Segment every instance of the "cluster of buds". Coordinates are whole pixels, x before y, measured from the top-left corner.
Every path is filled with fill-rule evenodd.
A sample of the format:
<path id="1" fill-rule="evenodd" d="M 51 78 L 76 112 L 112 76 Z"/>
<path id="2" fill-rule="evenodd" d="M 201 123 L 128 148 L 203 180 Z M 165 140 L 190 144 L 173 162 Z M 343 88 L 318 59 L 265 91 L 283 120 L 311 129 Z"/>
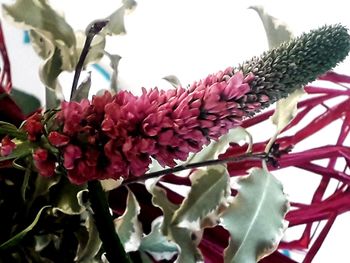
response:
<path id="1" fill-rule="evenodd" d="M 340 25 L 328 26 L 312 31 L 244 63 L 236 68 L 229 68 L 193 84 L 186 89 L 181 87 L 173 90 L 162 91 L 155 88 L 148 91 L 143 89 L 141 96 L 135 96 L 127 91 L 122 91 L 113 96 L 108 91 L 102 96 L 94 96 L 91 102 L 85 99 L 80 102 L 62 102 L 60 111 L 54 116 L 54 125 L 45 128 L 49 143 L 57 149 L 59 154 L 55 156 L 47 149 L 39 148 L 34 153 L 34 162 L 40 173 L 46 176 L 53 174 L 55 166 L 62 166 L 73 183 L 81 184 L 91 180 L 145 175 L 152 157 L 162 165 L 171 167 L 176 164 L 175 160 L 186 160 L 190 152 L 197 152 L 212 140 L 216 140 L 230 129 L 239 125 L 243 119 L 252 115 L 283 97 L 287 96 L 297 88 L 311 81 L 332 68 L 346 57 L 350 48 L 350 38 L 346 28 Z M 41 117 L 37 115 L 30 119 L 24 127 L 28 134 L 29 140 L 37 140 L 43 130 Z"/>

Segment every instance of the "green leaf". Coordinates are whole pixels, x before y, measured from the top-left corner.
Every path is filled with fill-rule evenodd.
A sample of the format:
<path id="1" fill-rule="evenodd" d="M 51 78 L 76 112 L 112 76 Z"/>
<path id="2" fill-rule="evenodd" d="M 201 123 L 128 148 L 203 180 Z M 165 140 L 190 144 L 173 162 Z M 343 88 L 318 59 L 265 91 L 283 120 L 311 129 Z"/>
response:
<path id="1" fill-rule="evenodd" d="M 40 196 L 45 195 L 49 192 L 50 188 L 60 182 L 61 176 L 57 174 L 56 174 L 50 177 L 46 177 L 38 175 L 36 178 L 35 183 L 35 188 L 33 196 L 33 199 L 35 199 Z"/>
<path id="2" fill-rule="evenodd" d="M 79 102 L 83 99 L 87 99 L 88 97 L 91 85 L 91 72 L 89 72 L 89 75 L 83 80 L 74 94 L 72 98 L 72 101 L 76 101 Z"/>
<path id="3" fill-rule="evenodd" d="M 245 263 L 256 262 L 276 250 L 287 224 L 284 218 L 289 206 L 286 196 L 284 195 L 281 183 L 270 173 L 265 169 L 254 168 L 247 177 L 242 177 L 238 183 L 240 187 L 237 195 L 228 208 L 222 213 L 222 224 L 229 232 L 231 236 L 229 244 L 225 251 L 224 258 L 224 262 Z"/>
<path id="4" fill-rule="evenodd" d="M 156 179 L 153 183 L 147 186 L 148 190 L 152 195 L 152 203 L 163 211 L 163 219 L 161 227 L 161 233 L 165 236 L 170 240 L 176 243 L 179 253 L 178 257 L 176 261 L 178 263 L 182 262 L 191 263 L 199 262 L 203 261 L 203 259 L 200 250 L 196 247 L 199 243 L 197 237 L 194 232 L 188 229 L 179 227 L 172 223 L 173 216 L 175 212 L 180 206 L 172 203 L 167 197 L 165 190 L 158 186 L 156 186 L 157 181 Z"/>
<path id="5" fill-rule="evenodd" d="M 218 209 L 223 204 L 227 204 L 227 199 L 231 194 L 229 179 L 230 179 L 226 167 L 222 165 L 210 166 L 207 170 L 198 170 L 191 174 L 190 178 L 192 185 L 191 189 L 187 197 L 183 201 L 179 209 L 177 209 L 173 216 L 172 223 L 178 226 L 190 229 L 194 231 L 199 231 L 201 228 L 201 223 L 204 218 L 212 212 Z"/>
<path id="6" fill-rule="evenodd" d="M 258 14 L 262 22 L 265 29 L 268 41 L 269 47 L 271 49 L 278 47 L 282 42 L 289 41 L 292 37 L 293 39 L 293 35 L 290 29 L 286 24 L 265 12 L 264 8 L 261 6 L 252 6 L 249 8 L 255 10 Z"/>
<path id="7" fill-rule="evenodd" d="M 163 221 L 163 217 L 157 217 L 152 223 L 152 229 L 149 234 L 142 238 L 142 241 L 139 250 L 144 251 L 150 254 L 156 261 L 165 260 L 170 260 L 174 255 L 178 253 L 178 249 L 175 243 L 171 242 L 162 234 L 161 227 Z"/>
<path id="8" fill-rule="evenodd" d="M 54 89 L 56 79 L 63 70 L 73 70 L 78 58 L 75 50 L 76 40 L 73 30 L 62 16 L 61 16 L 53 9 L 49 5 L 46 0 L 18 0 L 13 4 L 9 5 L 3 4 L 3 16 L 15 22 L 19 27 L 31 30 L 30 35 L 34 48 L 39 55 L 45 60 L 40 70 L 41 79 L 45 85 Z"/>
<path id="9" fill-rule="evenodd" d="M 17 128 L 16 126 L 10 123 L 5 122 L 1 121 L 0 122 L 0 134 L 3 135 L 8 135 L 11 137 L 12 137 L 19 139 L 24 140 L 28 137 L 27 136 L 25 132 L 18 129 Z"/>
<path id="10" fill-rule="evenodd" d="M 197 236 L 191 231 L 185 228 L 182 228 L 174 226 L 170 228 L 170 230 L 169 235 L 174 242 L 178 245 L 180 251 L 175 263 L 183 263 L 181 262 L 192 263 L 203 262 L 203 257 L 200 251 L 197 246 L 199 244 Z"/>
<path id="11" fill-rule="evenodd" d="M 19 144 L 17 144 L 15 149 L 14 149 L 10 155 L 4 157 L 0 157 L 0 161 L 2 161 L 16 159 L 22 158 L 32 153 L 32 144 L 28 141 L 26 141 Z"/>
<path id="12" fill-rule="evenodd" d="M 140 207 L 133 193 L 129 189 L 127 200 L 127 206 L 125 211 L 123 215 L 116 219 L 115 220 L 116 230 L 119 236 L 124 247 L 126 252 L 137 251 L 140 245 L 142 236 L 142 226 L 138 220 L 138 216 L 140 212 Z"/>
<path id="13" fill-rule="evenodd" d="M 31 113 L 38 109 L 41 105 L 39 99 L 34 96 L 14 88 L 12 88 L 11 93 L 11 97 L 21 109 L 24 114 L 26 115 Z"/>
<path id="14" fill-rule="evenodd" d="M 23 237 L 30 231 L 33 229 L 38 222 L 43 211 L 50 206 L 45 206 L 41 208 L 37 214 L 33 222 L 26 228 L 17 234 L 7 241 L 1 244 L 0 247 L 0 251 L 3 250 L 5 250 L 14 246 L 18 244 Z"/>
<path id="15" fill-rule="evenodd" d="M 163 79 L 169 82 L 174 88 L 178 88 L 182 86 L 180 80 L 174 75 L 169 75 L 164 77 L 163 78 Z"/>
<path id="16" fill-rule="evenodd" d="M 83 247 L 81 243 L 79 243 L 76 256 L 74 260 L 76 261 L 74 262 L 93 262 L 94 257 L 96 256 L 100 249 L 102 244 L 101 240 L 100 240 L 98 231 L 93 219 L 92 215 L 89 213 L 85 222 L 85 225 L 88 232 L 88 240 L 84 245 Z"/>
<path id="17" fill-rule="evenodd" d="M 152 194 L 152 202 L 155 206 L 160 208 L 163 212 L 163 217 L 164 215 L 162 226 L 162 233 L 165 235 L 169 234 L 168 233 L 168 229 L 171 223 L 174 212 L 179 208 L 179 205 L 177 205 L 173 203 L 167 198 L 166 191 L 160 187 L 156 186 L 157 180 L 155 180 L 155 182 L 149 186 L 145 185 L 147 186 L 147 190 Z"/>
<path id="18" fill-rule="evenodd" d="M 235 127 L 237 128 L 230 129 L 228 133 L 222 136 L 216 141 L 211 140 L 211 143 L 198 153 L 191 156 L 185 163 L 193 163 L 200 162 L 208 160 L 217 159 L 219 155 L 225 152 L 229 146 L 229 143 L 236 142 L 234 143 L 239 143 L 242 141 L 247 141 L 249 144 L 248 151 L 250 150 L 252 143 L 251 135 L 244 128 L 240 127 Z"/>
<path id="19" fill-rule="evenodd" d="M 101 34 L 96 34 L 93 39 L 90 46 L 89 51 L 86 57 L 84 62 L 84 66 L 88 65 L 88 64 L 96 62 L 100 60 L 103 56 L 106 43 L 105 35 Z M 82 31 L 78 31 L 75 33 L 76 37 L 77 45 L 76 43 L 77 56 L 80 57 L 82 51 L 85 43 L 86 37 L 86 33 Z"/>
<path id="20" fill-rule="evenodd" d="M 143 263 L 151 263 L 155 262 L 150 258 L 150 256 L 145 253 L 141 251 L 140 253 L 141 261 Z"/>
<path id="21" fill-rule="evenodd" d="M 113 71 L 111 79 L 111 87 L 109 88 L 115 92 L 119 91 L 118 90 L 117 84 L 118 72 L 119 63 L 121 58 L 122 57 L 116 54 L 110 54 L 107 52 L 104 53 L 108 56 L 108 57 L 110 60 L 110 65 Z"/>
<path id="22" fill-rule="evenodd" d="M 296 115 L 297 109 L 297 104 L 301 97 L 301 96 L 305 94 L 304 90 L 302 88 L 296 90 L 286 98 L 281 99 L 277 102 L 276 109 L 272 117 L 271 116 L 272 121 L 276 126 L 277 132 L 280 133 L 289 123 L 294 117 Z"/>
<path id="23" fill-rule="evenodd" d="M 21 192 L 22 198 L 25 202 L 26 200 L 26 191 L 28 186 L 30 175 L 31 177 L 32 169 L 32 165 L 30 164 L 31 165 L 27 165 L 27 167 L 26 167 L 24 176 L 23 181 L 21 188 Z M 32 161 L 31 159 L 30 162 Z"/>
<path id="24" fill-rule="evenodd" d="M 55 81 L 54 86 L 55 84 L 55 88 L 50 88 L 46 86 L 45 89 L 45 108 L 48 109 L 53 109 L 57 108 L 60 104 L 60 100 L 58 99 L 57 92 L 58 92 L 58 88 L 57 88 L 59 85 L 57 81 Z"/>
<path id="25" fill-rule="evenodd" d="M 109 35 L 113 34 L 117 35 L 124 34 L 126 33 L 124 21 L 124 19 L 126 11 L 129 11 L 136 7 L 136 2 L 132 0 L 124 0 L 122 1 L 123 5 L 114 12 L 108 17 L 109 21 L 109 22 L 102 32 L 105 34 L 109 34 Z"/>
<path id="26" fill-rule="evenodd" d="M 65 177 L 61 177 L 60 183 L 51 188 L 51 193 L 53 201 L 52 202 L 54 207 L 53 212 L 55 213 L 59 211 L 65 214 L 72 215 L 76 215 L 80 214 L 86 210 L 86 207 L 82 205 L 79 201 L 80 192 L 86 190 L 86 185 L 77 185 L 71 184 Z"/>

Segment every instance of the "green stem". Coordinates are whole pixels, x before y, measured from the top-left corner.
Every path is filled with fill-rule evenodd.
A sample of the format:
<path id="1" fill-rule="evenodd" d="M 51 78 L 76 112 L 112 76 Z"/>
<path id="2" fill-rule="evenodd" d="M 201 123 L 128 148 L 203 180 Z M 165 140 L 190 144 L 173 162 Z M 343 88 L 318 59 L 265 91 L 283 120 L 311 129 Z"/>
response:
<path id="1" fill-rule="evenodd" d="M 96 180 L 88 182 L 89 198 L 93 212 L 93 216 L 104 249 L 106 253 L 106 256 L 110 263 L 130 263 L 131 261 L 129 257 L 126 253 L 124 248 L 116 232 L 112 217 L 109 208 L 108 202 L 105 194 L 99 181 Z"/>

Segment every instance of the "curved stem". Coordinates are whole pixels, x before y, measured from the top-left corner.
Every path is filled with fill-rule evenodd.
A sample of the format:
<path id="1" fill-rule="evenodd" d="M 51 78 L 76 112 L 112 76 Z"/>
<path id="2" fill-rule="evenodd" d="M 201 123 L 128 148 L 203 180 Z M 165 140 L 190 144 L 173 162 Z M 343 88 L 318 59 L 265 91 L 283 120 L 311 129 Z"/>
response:
<path id="1" fill-rule="evenodd" d="M 132 177 L 124 180 L 122 184 L 125 185 L 148 179 L 159 177 L 164 175 L 182 171 L 184 170 L 197 168 L 201 167 L 228 163 L 233 162 L 237 162 L 245 160 L 255 160 L 268 159 L 270 158 L 269 153 L 258 153 L 254 154 L 252 153 L 248 153 L 237 157 L 231 157 L 223 159 L 217 159 L 200 162 L 180 165 L 175 167 L 149 173 L 139 177 Z"/>
<path id="2" fill-rule="evenodd" d="M 98 180 L 88 182 L 89 198 L 93 212 L 93 216 L 104 249 L 106 253 L 107 260 L 111 263 L 130 263 L 131 261 L 122 244 L 116 232 L 112 217 L 110 213 L 109 208 L 108 202 L 105 194 L 99 181 Z"/>

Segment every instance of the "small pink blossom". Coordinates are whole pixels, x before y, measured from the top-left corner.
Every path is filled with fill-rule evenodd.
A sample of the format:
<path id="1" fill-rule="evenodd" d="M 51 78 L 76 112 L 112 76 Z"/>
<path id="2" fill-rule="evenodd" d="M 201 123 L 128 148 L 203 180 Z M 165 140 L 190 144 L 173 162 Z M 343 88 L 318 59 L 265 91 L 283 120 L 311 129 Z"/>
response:
<path id="1" fill-rule="evenodd" d="M 27 132 L 28 138 L 31 141 L 35 141 L 42 135 L 43 127 L 42 122 L 41 124 L 42 117 L 41 113 L 36 112 L 28 118 L 24 124 L 23 129 Z"/>
<path id="2" fill-rule="evenodd" d="M 52 131 L 54 132 L 50 132 L 49 136 L 48 134 L 48 139 L 51 144 L 56 147 L 60 147 L 68 144 L 70 140 L 71 139 L 67 136 L 56 131 Z"/>
<path id="3" fill-rule="evenodd" d="M 48 177 L 53 176 L 55 172 L 55 167 L 56 165 L 54 159 L 52 158 L 51 157 L 46 149 L 41 148 L 37 148 L 33 154 L 33 156 L 34 164 L 38 171 L 41 176 Z"/>
<path id="4" fill-rule="evenodd" d="M 7 136 L 6 136 L 1 140 L 0 151 L 0 156 L 5 157 L 11 154 L 14 149 L 16 148 L 16 144 Z"/>

